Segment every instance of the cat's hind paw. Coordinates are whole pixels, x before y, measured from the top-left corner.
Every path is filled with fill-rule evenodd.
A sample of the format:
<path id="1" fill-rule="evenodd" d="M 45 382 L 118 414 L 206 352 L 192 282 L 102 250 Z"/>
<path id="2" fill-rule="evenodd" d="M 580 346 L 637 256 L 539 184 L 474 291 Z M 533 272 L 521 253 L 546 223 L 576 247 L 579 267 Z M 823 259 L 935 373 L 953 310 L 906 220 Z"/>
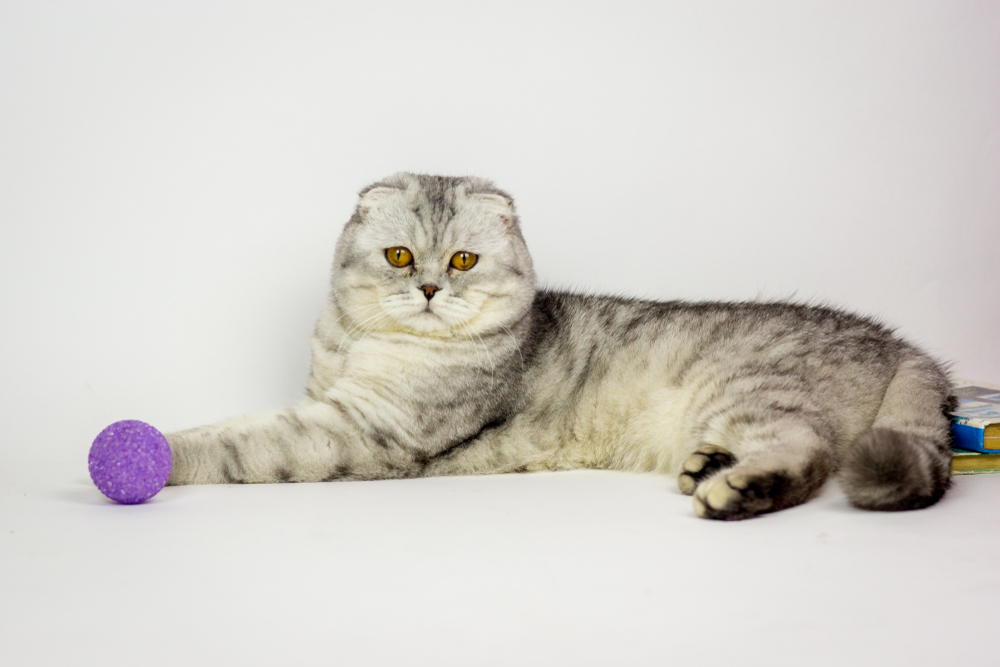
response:
<path id="1" fill-rule="evenodd" d="M 788 475 L 782 472 L 769 470 L 756 471 L 738 468 L 722 471 L 698 486 L 695 491 L 693 501 L 695 511 L 699 517 L 722 520 L 736 520 L 748 518 L 779 509 L 784 506 L 785 491 L 789 485 Z"/>
<path id="2" fill-rule="evenodd" d="M 692 495 L 700 483 L 720 470 L 733 466 L 737 461 L 734 455 L 724 448 L 712 445 L 703 445 L 697 449 L 687 458 L 682 467 L 682 471 L 678 477 L 678 485 L 681 492 L 686 495 Z"/>

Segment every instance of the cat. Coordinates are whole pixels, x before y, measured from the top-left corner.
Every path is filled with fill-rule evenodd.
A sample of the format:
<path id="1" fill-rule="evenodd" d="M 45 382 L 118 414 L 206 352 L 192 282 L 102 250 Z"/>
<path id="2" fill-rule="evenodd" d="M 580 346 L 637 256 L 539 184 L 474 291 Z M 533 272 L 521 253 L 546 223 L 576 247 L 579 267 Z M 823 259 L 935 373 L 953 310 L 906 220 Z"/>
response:
<path id="1" fill-rule="evenodd" d="M 743 519 L 804 503 L 837 471 L 850 503 L 872 510 L 900 510 L 927 507 L 940 499 L 950 485 L 950 379 L 942 365 L 873 320 L 832 309 L 787 303 L 657 302 L 536 289 L 534 270 L 512 198 L 488 180 L 398 173 L 364 189 L 336 245 L 330 297 L 312 337 L 312 365 L 304 402 L 296 407 L 167 435 L 175 460 L 169 484 L 298 482 L 375 479 L 593 468 L 672 474 L 700 517 L 726 520 Z"/>

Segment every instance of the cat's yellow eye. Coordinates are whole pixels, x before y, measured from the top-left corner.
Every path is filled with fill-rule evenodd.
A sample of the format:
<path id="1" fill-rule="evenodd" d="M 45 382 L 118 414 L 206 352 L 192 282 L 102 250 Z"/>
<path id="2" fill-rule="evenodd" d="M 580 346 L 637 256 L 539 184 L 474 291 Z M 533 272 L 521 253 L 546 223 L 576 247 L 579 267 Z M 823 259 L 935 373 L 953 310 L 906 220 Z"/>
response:
<path id="1" fill-rule="evenodd" d="M 453 267 L 460 270 L 465 271 L 472 268 L 476 263 L 479 257 L 474 253 L 465 251 L 461 251 L 454 254 L 450 262 Z"/>
<path id="2" fill-rule="evenodd" d="M 412 263 L 413 258 L 411 253 L 406 247 L 394 247 L 386 249 L 385 253 L 387 261 L 394 266 L 399 267 L 404 267 Z"/>

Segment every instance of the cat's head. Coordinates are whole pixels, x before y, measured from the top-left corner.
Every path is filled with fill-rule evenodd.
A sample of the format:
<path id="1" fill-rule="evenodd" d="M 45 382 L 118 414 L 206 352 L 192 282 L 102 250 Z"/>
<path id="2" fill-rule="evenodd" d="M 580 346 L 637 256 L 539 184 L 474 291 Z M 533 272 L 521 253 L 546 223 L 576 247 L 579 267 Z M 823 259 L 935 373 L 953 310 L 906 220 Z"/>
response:
<path id="1" fill-rule="evenodd" d="M 399 173 L 362 190 L 354 215 L 345 227 L 337 246 L 333 275 L 333 300 L 352 325 L 367 331 L 395 331 L 434 336 L 466 336 L 500 329 L 519 320 L 529 309 L 534 293 L 534 272 L 511 198 L 489 181 L 477 178 L 456 178 Z"/>

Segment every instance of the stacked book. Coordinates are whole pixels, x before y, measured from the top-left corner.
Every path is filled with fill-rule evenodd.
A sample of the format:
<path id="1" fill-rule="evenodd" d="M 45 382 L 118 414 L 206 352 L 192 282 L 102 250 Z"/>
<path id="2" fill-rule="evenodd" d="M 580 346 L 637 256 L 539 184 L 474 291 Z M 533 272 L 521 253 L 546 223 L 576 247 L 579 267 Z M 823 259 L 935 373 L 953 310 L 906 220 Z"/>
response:
<path id="1" fill-rule="evenodd" d="M 952 427 L 954 435 L 954 443 L 952 465 L 952 474 L 979 474 L 1000 472 L 1000 387 L 975 382 L 959 381 L 955 393 L 959 402 L 957 408 L 952 414 Z"/>

